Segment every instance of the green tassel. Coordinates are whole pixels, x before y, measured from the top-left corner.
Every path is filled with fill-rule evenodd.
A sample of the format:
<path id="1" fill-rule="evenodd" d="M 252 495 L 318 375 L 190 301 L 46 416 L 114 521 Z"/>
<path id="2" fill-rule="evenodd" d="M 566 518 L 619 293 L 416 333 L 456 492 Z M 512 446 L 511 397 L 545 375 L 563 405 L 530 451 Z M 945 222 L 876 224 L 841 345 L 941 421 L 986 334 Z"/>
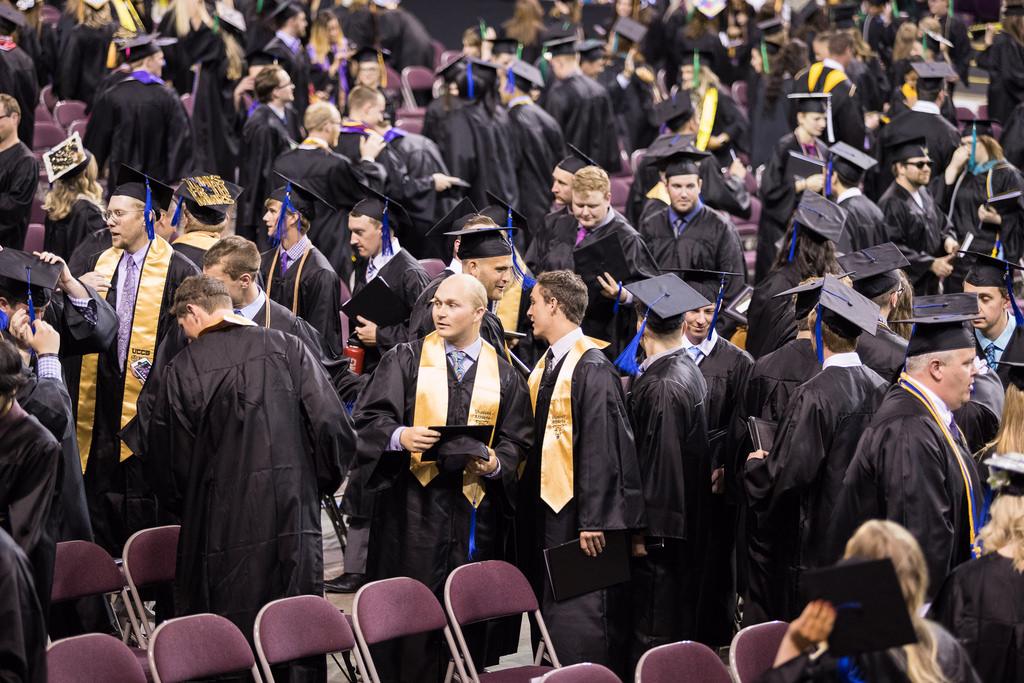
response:
<path id="1" fill-rule="evenodd" d="M 256 6 L 256 10 L 257 14 L 261 14 L 263 10 L 264 0 L 257 0 Z"/>
<path id="2" fill-rule="evenodd" d="M 215 34 L 220 32 L 219 31 L 219 16 L 215 15 L 213 19 L 213 25 L 212 30 Z"/>
<path id="3" fill-rule="evenodd" d="M 479 24 L 479 29 L 481 40 L 486 40 L 486 36 L 487 26 L 486 22 L 482 19 L 480 19 Z"/>
<path id="4" fill-rule="evenodd" d="M 766 74 L 770 74 L 770 65 L 766 45 L 766 41 L 762 38 L 760 48 L 763 67 L 763 72 Z"/>
<path id="5" fill-rule="evenodd" d="M 699 85 L 700 63 L 700 58 L 698 50 L 694 50 L 693 69 L 693 88 L 696 89 Z"/>
<path id="6" fill-rule="evenodd" d="M 516 59 L 520 61 L 522 60 L 522 55 L 524 48 L 523 44 L 520 42 L 518 42 L 517 45 L 516 55 Z"/>

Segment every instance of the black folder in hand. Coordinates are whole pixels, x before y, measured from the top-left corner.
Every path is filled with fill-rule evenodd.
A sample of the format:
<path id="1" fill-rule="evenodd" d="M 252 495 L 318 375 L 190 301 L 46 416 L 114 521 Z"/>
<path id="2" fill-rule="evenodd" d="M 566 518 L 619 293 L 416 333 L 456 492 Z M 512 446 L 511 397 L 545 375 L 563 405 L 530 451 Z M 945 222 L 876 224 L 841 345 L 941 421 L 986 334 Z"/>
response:
<path id="1" fill-rule="evenodd" d="M 808 156 L 791 150 L 787 161 L 786 174 L 791 180 L 804 179 L 817 174 L 823 174 L 825 171 L 825 163 L 823 160 Z"/>
<path id="2" fill-rule="evenodd" d="M 403 323 L 408 317 L 410 311 L 402 299 L 390 287 L 383 277 L 377 276 L 364 287 L 342 306 L 342 310 L 354 326 L 357 320 L 357 316 L 361 316 L 381 327 Z"/>
<path id="3" fill-rule="evenodd" d="M 556 601 L 562 601 L 628 581 L 630 577 L 630 551 L 627 531 L 607 531 L 605 535 L 606 545 L 603 551 L 596 557 L 591 557 L 584 554 L 578 538 L 564 544 L 543 550 L 550 584 Z"/>
<path id="4" fill-rule="evenodd" d="M 623 248 L 617 233 L 612 232 L 575 249 L 573 253 L 575 268 L 585 282 L 591 283 L 597 280 L 598 275 L 608 272 L 616 281 L 625 282 L 633 272 L 627 263 L 623 252 Z"/>
<path id="5" fill-rule="evenodd" d="M 421 461 L 434 461 L 444 452 L 444 447 L 450 444 L 466 446 L 462 455 L 476 457 L 483 460 L 487 459 L 486 447 L 490 440 L 494 428 L 490 425 L 447 425 L 445 426 L 432 426 L 428 428 L 441 434 L 441 436 L 435 445 L 421 455 Z M 482 451 L 479 446 L 485 447 Z"/>
<path id="6" fill-rule="evenodd" d="M 770 451 L 773 443 L 777 426 L 777 422 L 765 420 L 751 416 L 748 419 L 748 428 L 754 448 L 758 450 Z"/>

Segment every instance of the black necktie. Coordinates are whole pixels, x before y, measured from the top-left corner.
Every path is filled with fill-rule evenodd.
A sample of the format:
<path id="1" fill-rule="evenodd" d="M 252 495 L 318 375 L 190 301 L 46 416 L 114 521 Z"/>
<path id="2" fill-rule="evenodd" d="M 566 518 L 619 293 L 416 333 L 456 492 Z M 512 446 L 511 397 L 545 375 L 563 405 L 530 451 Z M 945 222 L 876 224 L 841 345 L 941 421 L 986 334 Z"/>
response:
<path id="1" fill-rule="evenodd" d="M 554 362 L 554 358 L 553 351 L 550 347 L 545 354 L 545 364 L 542 379 L 545 383 L 551 378 L 555 363 Z"/>

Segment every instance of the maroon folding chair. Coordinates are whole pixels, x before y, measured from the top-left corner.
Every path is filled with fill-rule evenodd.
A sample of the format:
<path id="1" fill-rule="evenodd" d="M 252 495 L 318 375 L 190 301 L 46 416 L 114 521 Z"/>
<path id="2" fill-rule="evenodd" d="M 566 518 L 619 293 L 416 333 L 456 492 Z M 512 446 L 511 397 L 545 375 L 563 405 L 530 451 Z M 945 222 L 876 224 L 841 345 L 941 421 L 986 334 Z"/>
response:
<path id="1" fill-rule="evenodd" d="M 140 645 L 145 647 L 149 637 L 155 627 L 146 616 L 140 589 L 174 581 L 176 570 L 177 548 L 180 529 L 178 524 L 140 530 L 132 535 L 125 544 L 123 551 L 123 567 L 130 597 L 139 623 L 133 622 Z"/>
<path id="2" fill-rule="evenodd" d="M 443 260 L 434 258 L 419 259 L 420 264 L 426 272 L 429 278 L 433 279 L 440 275 L 445 269 L 447 265 Z"/>
<path id="3" fill-rule="evenodd" d="M 224 675 L 249 671 L 255 683 L 263 683 L 252 651 L 244 635 L 232 622 L 221 616 L 212 614 L 198 614 L 167 620 L 157 627 L 151 637 L 148 655 L 151 670 L 155 683 L 181 683 L 195 679 L 211 678 Z"/>
<path id="4" fill-rule="evenodd" d="M 401 73 L 402 90 L 406 106 L 412 108 L 419 106 L 415 95 L 421 92 L 427 102 L 431 99 L 435 78 L 433 70 L 422 66 L 410 66 L 404 68 Z"/>
<path id="5" fill-rule="evenodd" d="M 66 100 L 57 102 L 53 111 L 53 118 L 59 126 L 67 130 L 74 121 L 86 118 L 86 103 L 81 101 L 73 100 Z"/>
<path id="6" fill-rule="evenodd" d="M 194 97 L 189 93 L 180 96 L 180 100 L 189 118 L 191 118 L 193 114 L 194 106 Z"/>
<path id="7" fill-rule="evenodd" d="M 29 224 L 23 246 L 23 251 L 30 253 L 43 251 L 43 247 L 45 239 L 45 226 L 41 223 L 34 222 Z"/>
<path id="8" fill-rule="evenodd" d="M 383 89 L 386 91 L 400 93 L 402 86 L 402 80 L 400 75 L 396 70 L 389 66 L 385 67 L 387 78 Z"/>
<path id="9" fill-rule="evenodd" d="M 41 224 L 45 223 L 46 214 L 43 208 L 43 202 L 38 195 L 33 197 L 30 212 L 30 222 L 36 224 Z"/>
<path id="10" fill-rule="evenodd" d="M 440 604 L 427 586 L 409 577 L 398 577 L 371 582 L 361 587 L 355 596 L 353 606 L 353 623 L 363 659 L 365 677 L 372 683 L 380 683 L 380 679 L 370 651 L 371 646 L 394 639 L 438 631 L 442 631 L 452 657 L 445 680 L 450 681 L 453 664 L 462 682 L 468 680 L 462 661 Z"/>
<path id="11" fill-rule="evenodd" d="M 120 683 L 145 683 L 147 679 L 143 667 L 130 648 L 119 640 L 107 634 L 93 633 L 62 639 L 51 644 L 47 650 L 48 683 L 107 683 L 113 681 Z"/>
<path id="12" fill-rule="evenodd" d="M 71 123 L 67 131 L 68 135 L 78 132 L 83 141 L 89 121 L 89 117 L 84 117 L 86 118 L 76 120 Z"/>
<path id="13" fill-rule="evenodd" d="M 271 666 L 308 657 L 344 652 L 353 652 L 358 672 L 363 670 L 362 661 L 349 620 L 345 614 L 323 597 L 311 595 L 300 595 L 276 600 L 265 605 L 257 615 L 254 628 L 254 640 L 260 665 L 267 683 L 274 683 Z"/>
<path id="14" fill-rule="evenodd" d="M 41 21 L 55 28 L 61 19 L 61 11 L 56 7 L 44 4 L 40 9 L 40 17 Z"/>
<path id="15" fill-rule="evenodd" d="M 52 114 L 44 102 L 40 101 L 36 106 L 34 112 L 36 122 L 53 122 L 53 118 Z"/>
<path id="16" fill-rule="evenodd" d="M 619 152 L 620 160 L 619 169 L 612 174 L 613 177 L 625 177 L 631 180 L 633 173 L 631 162 L 631 158 L 629 154 L 625 149 L 620 147 Z"/>
<path id="17" fill-rule="evenodd" d="M 426 111 L 424 107 L 403 107 L 397 109 L 395 113 L 397 119 L 417 119 L 422 120 L 425 116 Z"/>
<path id="18" fill-rule="evenodd" d="M 745 111 L 748 109 L 749 102 L 748 95 L 748 84 L 746 81 L 738 80 L 731 85 L 731 94 L 737 105 Z"/>
<path id="19" fill-rule="evenodd" d="M 434 52 L 434 61 L 433 65 L 435 69 L 440 66 L 441 62 L 445 49 L 444 45 L 439 41 L 433 40 L 431 41 Z"/>
<path id="20" fill-rule="evenodd" d="M 634 176 L 637 174 L 641 162 L 647 150 L 646 148 L 641 148 L 633 151 L 630 156 L 629 165 Z"/>
<path id="21" fill-rule="evenodd" d="M 397 119 L 395 126 L 410 133 L 421 134 L 424 123 L 423 118 L 411 118 L 407 119 Z"/>
<path id="22" fill-rule="evenodd" d="M 629 189 L 632 181 L 632 177 L 612 176 L 610 180 L 611 203 L 613 208 L 621 213 L 625 210 L 625 207 L 628 200 Z"/>
<path id="23" fill-rule="evenodd" d="M 451 572 L 446 580 L 444 592 L 445 607 L 458 645 L 472 683 L 484 683 L 499 676 L 495 674 L 482 673 L 478 674 L 462 630 L 463 626 L 499 618 L 533 613 L 542 638 L 532 664 L 500 671 L 501 682 L 510 683 L 517 681 L 526 683 L 559 666 L 558 660 L 532 588 L 520 570 L 507 562 L 493 560 L 462 565 Z M 545 651 L 554 666 L 540 666 Z M 501 586 L 496 592 L 494 586 Z"/>
<path id="24" fill-rule="evenodd" d="M 40 101 L 44 103 L 51 112 L 52 112 L 57 102 L 57 98 L 53 90 L 52 85 L 45 85 L 40 91 Z"/>
<path id="25" fill-rule="evenodd" d="M 701 643 L 690 641 L 685 641 L 663 645 L 653 648 L 644 653 L 637 664 L 636 683 L 731 683 L 730 673 L 714 651 Z"/>
<path id="26" fill-rule="evenodd" d="M 36 121 L 34 127 L 32 149 L 37 152 L 44 152 L 57 145 L 66 138 L 66 133 L 64 129 L 56 123 L 52 121 Z"/>
<path id="27" fill-rule="evenodd" d="M 788 623 L 780 621 L 772 621 L 743 628 L 734 636 L 730 648 L 730 666 L 735 675 L 737 683 L 750 683 L 758 678 L 772 667 L 777 651 L 788 628 Z"/>
<path id="28" fill-rule="evenodd" d="M 442 52 L 439 67 L 443 68 L 462 56 L 462 50 L 446 50 Z"/>
<path id="29" fill-rule="evenodd" d="M 541 683 L 622 683 L 617 675 L 603 665 L 588 663 L 580 663 L 551 671 L 540 679 Z"/>

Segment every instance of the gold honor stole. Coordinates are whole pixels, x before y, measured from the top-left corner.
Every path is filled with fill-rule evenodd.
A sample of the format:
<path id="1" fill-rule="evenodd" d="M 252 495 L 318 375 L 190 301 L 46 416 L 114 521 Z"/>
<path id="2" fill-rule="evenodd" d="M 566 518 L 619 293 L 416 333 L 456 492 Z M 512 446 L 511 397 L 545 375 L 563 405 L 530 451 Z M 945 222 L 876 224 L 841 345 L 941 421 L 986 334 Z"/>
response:
<path id="1" fill-rule="evenodd" d="M 969 521 L 970 543 L 974 557 L 979 555 L 979 549 L 976 543 L 976 526 L 978 522 L 974 514 L 974 497 L 971 479 L 959 448 L 947 425 L 939 418 L 937 409 L 926 393 L 921 390 L 917 384 L 906 372 L 900 374 L 899 385 L 923 404 L 938 426 L 954 455 L 959 466 L 965 486 Z"/>
<path id="2" fill-rule="evenodd" d="M 413 421 L 413 426 L 424 427 L 447 425 L 448 393 L 447 364 L 444 341 L 435 331 L 424 337 L 419 363 Z M 500 406 L 500 381 L 497 352 L 492 345 L 484 341 L 481 347 L 471 399 L 467 425 L 492 425 L 491 443 L 494 437 L 494 430 Z M 422 462 L 420 453 L 411 453 L 410 470 L 425 488 L 439 473 L 436 462 Z M 485 489 L 478 476 L 463 470 L 463 494 L 475 509 L 484 499 Z"/>
<path id="3" fill-rule="evenodd" d="M 573 429 L 571 395 L 572 378 L 576 365 L 584 353 L 591 349 L 603 349 L 608 343 L 584 336 L 577 341 L 567 355 L 559 371 L 550 402 L 545 428 L 541 453 L 540 478 L 541 499 L 557 514 L 573 498 L 573 456 L 572 439 Z M 534 368 L 528 380 L 532 406 L 536 414 L 537 399 L 546 361 L 545 354 Z"/>
<path id="4" fill-rule="evenodd" d="M 826 76 L 823 86 L 822 93 L 829 93 L 840 83 L 847 80 L 847 76 L 841 71 L 832 68 Z M 825 67 L 823 62 L 818 62 L 811 65 L 808 70 L 808 90 L 813 93 Z"/>
<path id="5" fill-rule="evenodd" d="M 519 327 L 519 320 L 523 290 L 522 284 L 517 278 L 513 279 L 496 306 L 495 313 L 501 322 L 504 330 L 508 331 L 517 332 Z M 532 274 L 526 266 L 521 254 L 516 250 L 517 261 L 521 266 L 526 274 L 532 277 Z"/>
<path id="6" fill-rule="evenodd" d="M 188 246 L 192 246 L 205 251 L 210 249 L 222 236 L 218 233 L 200 230 L 187 232 L 175 239 L 173 244 L 180 244 Z M 202 263 L 196 265 L 202 269 Z"/>
<path id="7" fill-rule="evenodd" d="M 709 86 L 702 101 L 700 120 L 697 137 L 694 145 L 698 150 L 705 151 L 710 140 L 716 116 L 718 100 L 718 89 Z"/>
<path id="8" fill-rule="evenodd" d="M 157 235 L 148 248 L 138 284 L 123 383 L 120 428 L 124 427 L 136 414 L 136 403 L 145 380 L 134 372 L 133 365 L 141 361 L 153 364 L 161 306 L 173 249 L 170 244 Z M 95 417 L 99 354 L 89 354 L 82 357 L 81 375 L 77 405 L 77 433 L 82 471 L 85 472 L 91 447 Z M 123 253 L 121 249 L 110 248 L 100 255 L 94 270 L 108 281 L 112 279 Z M 123 441 L 120 446 L 120 462 L 124 461 L 133 454 Z"/>

